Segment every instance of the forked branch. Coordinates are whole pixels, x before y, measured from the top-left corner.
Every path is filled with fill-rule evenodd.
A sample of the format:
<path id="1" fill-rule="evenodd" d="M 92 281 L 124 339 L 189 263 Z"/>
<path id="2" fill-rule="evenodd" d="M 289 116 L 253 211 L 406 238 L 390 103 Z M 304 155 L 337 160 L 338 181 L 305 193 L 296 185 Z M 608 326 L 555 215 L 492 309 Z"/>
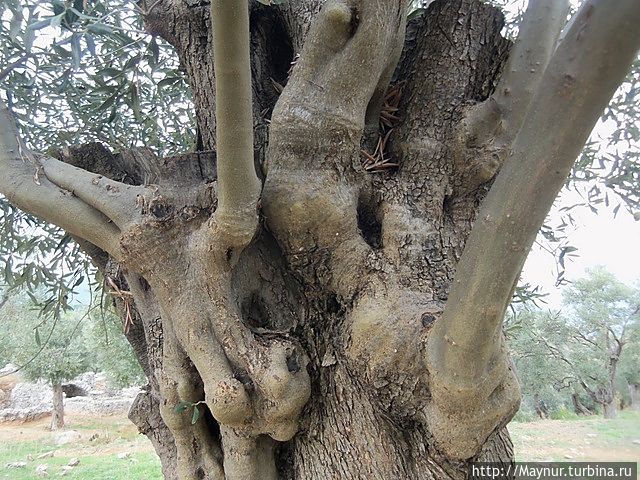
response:
<path id="1" fill-rule="evenodd" d="M 428 344 L 432 391 L 436 400 L 441 393 L 443 402 L 452 390 L 477 396 L 477 404 L 482 403 L 482 396 L 488 402 L 501 390 L 499 376 L 506 377 L 501 327 L 504 314 L 530 248 L 543 221 L 591 131 L 616 89 L 622 82 L 640 47 L 640 3 L 636 0 L 590 0 L 583 5 L 565 38 L 557 48 L 542 78 L 527 115 L 513 144 L 512 151 L 484 203 L 457 268 L 455 279 L 441 320 L 434 327 Z M 446 439 L 449 444 L 465 445 L 465 438 Z M 486 425 L 487 435 L 496 425 Z M 449 412 L 457 416 L 464 416 L 464 412 Z"/>
<path id="2" fill-rule="evenodd" d="M 640 18 L 640 3 L 635 0 L 590 0 L 583 5 L 570 31 L 557 49 L 541 81 L 530 110 L 513 144 L 513 152 L 498 176 L 482 207 L 461 259 L 442 320 L 436 328 L 440 331 L 431 344 L 432 362 L 440 374 L 463 381 L 474 382 L 485 376 L 492 366 L 492 361 L 499 350 L 502 319 L 522 267 L 535 237 L 582 147 L 610 98 L 623 80 L 640 46 L 640 30 L 636 27 Z"/>
<path id="3" fill-rule="evenodd" d="M 494 177 L 508 155 L 509 149 L 520 128 L 548 64 L 556 48 L 560 32 L 566 21 L 569 4 L 568 0 L 531 0 L 523 18 L 515 45 L 511 49 L 509 57 L 494 93 L 486 100 L 469 108 L 461 125 L 460 131 L 464 156 L 463 161 L 459 166 L 459 174 L 463 184 L 457 188 L 457 194 L 464 194 L 473 191 L 481 184 Z"/>
<path id="4" fill-rule="evenodd" d="M 518 36 L 495 92 L 492 96 L 502 113 L 502 127 L 507 137 L 511 139 L 515 138 L 521 126 L 529 107 L 531 101 L 536 92 L 548 64 L 556 48 L 558 39 L 562 28 L 566 22 L 569 9 L 569 0 L 530 0 L 521 25 Z"/>
<path id="5" fill-rule="evenodd" d="M 21 209 L 59 226 L 73 235 L 85 239 L 104 250 L 113 254 L 117 249 L 120 232 L 117 226 L 100 211 L 50 180 L 46 174 L 56 172 L 61 162 L 46 157 L 41 161 L 29 151 L 19 138 L 16 126 L 9 110 L 4 104 L 0 104 L 0 168 L 3 172 L 0 176 L 0 192 Z M 54 165 L 49 172 L 45 172 L 43 164 Z"/>

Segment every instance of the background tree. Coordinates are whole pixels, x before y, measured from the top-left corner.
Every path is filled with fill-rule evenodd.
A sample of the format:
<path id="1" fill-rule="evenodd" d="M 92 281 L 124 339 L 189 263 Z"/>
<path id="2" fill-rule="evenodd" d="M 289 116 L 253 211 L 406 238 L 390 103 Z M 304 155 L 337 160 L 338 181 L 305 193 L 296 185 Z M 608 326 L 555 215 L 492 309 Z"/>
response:
<path id="1" fill-rule="evenodd" d="M 640 345 L 638 333 L 638 327 L 636 327 L 630 336 L 628 348 L 625 349 L 620 361 L 620 369 L 622 378 L 623 378 L 629 393 L 629 403 L 632 410 L 640 411 Z"/>
<path id="2" fill-rule="evenodd" d="M 552 340 L 555 344 L 558 338 L 556 329 L 549 329 L 548 313 L 538 309 L 521 307 L 509 316 L 505 322 L 505 332 L 511 354 L 515 364 L 523 396 L 523 404 L 520 409 L 531 410 L 540 418 L 548 418 L 551 412 L 563 407 L 573 394 L 577 395 L 575 389 L 580 389 L 568 365 L 551 354 L 547 343 Z M 588 410 L 580 410 L 578 401 L 576 413 L 589 414 Z"/>
<path id="3" fill-rule="evenodd" d="M 618 367 L 623 351 L 627 346 L 632 330 L 637 327 L 640 317 L 640 292 L 632 289 L 618 281 L 613 275 L 602 268 L 587 270 L 588 277 L 575 281 L 565 292 L 565 305 L 570 308 L 568 327 L 568 341 L 573 344 L 572 361 L 581 384 L 590 397 L 601 405 L 605 418 L 615 418 L 617 408 L 615 395 Z"/>
<path id="4" fill-rule="evenodd" d="M 602 268 L 588 270 L 588 276 L 572 283 L 565 291 L 565 303 L 562 312 L 550 312 L 521 310 L 511 324 L 511 344 L 524 392 L 534 396 L 552 385 L 556 391 L 564 390 L 570 393 L 574 409 L 579 414 L 588 414 L 589 411 L 580 398 L 579 391 L 586 393 L 592 402 L 600 406 L 606 419 L 616 416 L 616 386 L 623 375 L 634 381 L 633 363 L 637 353 L 637 345 L 632 340 L 638 327 L 638 291 L 619 282 L 613 275 Z M 624 371 L 620 372 L 619 365 L 624 365 Z"/>
<path id="5" fill-rule="evenodd" d="M 62 383 L 88 370 L 91 363 L 91 353 L 84 344 L 80 327 L 82 319 L 80 315 L 69 313 L 46 323 L 31 306 L 29 298 L 25 294 L 12 298 L 0 312 L 0 357 L 20 367 L 21 374 L 28 380 L 44 380 L 52 387 L 53 403 L 51 426 L 53 431 L 64 427 L 64 408 Z"/>
<path id="6" fill-rule="evenodd" d="M 193 95 L 198 149 L 214 150 L 160 159 L 146 149 L 121 150 L 116 156 L 97 144 L 36 154 L 40 119 L 8 92 L 2 113 L 0 190 L 17 206 L 68 231 L 111 280 L 134 348 L 153 388 L 136 403 L 131 417 L 156 445 L 166 478 L 196 479 L 301 478 L 401 478 L 464 477 L 469 459 L 510 460 L 513 452 L 504 426 L 517 409 L 520 395 L 503 341 L 501 323 L 529 248 L 599 116 L 634 61 L 640 41 L 640 4 L 630 0 L 587 0 L 558 42 L 569 4 L 563 1 L 531 1 L 513 47 L 499 35 L 504 22 L 498 10 L 474 0 L 436 1 L 404 31 L 408 2 L 327 1 L 307 0 L 271 6 L 234 0 L 203 2 L 160 0 L 138 5 L 145 29 L 173 45 Z M 23 9 L 11 3 L 7 51 L 17 55 L 1 76 L 25 76 L 23 94 L 38 83 L 34 30 L 53 25 L 65 33 L 52 49 L 71 62 L 68 106 L 84 102 L 114 122 L 126 97 L 134 116 L 142 109 L 140 92 L 146 82 L 128 59 L 107 81 L 103 64 L 80 73 L 82 53 L 94 49 L 86 33 L 102 32 L 109 17 L 121 18 L 121 11 L 76 1 L 52 3 L 52 14 L 41 20 L 36 7 Z M 175 406 L 204 401 L 208 409 L 194 426 Z M 54 104 L 44 122 L 46 131 L 66 123 Z M 5 205 L 5 217 L 22 227 L 29 220 Z M 20 140 L 11 112 L 21 121 L 30 144 Z M 110 128 L 102 118 L 80 135 Z M 25 278 L 45 281 L 46 273 L 33 269 Z M 120 35 L 131 27 L 113 22 Z M 58 251 L 43 239 L 43 250 Z M 178 114 L 174 126 L 189 119 Z"/>
<path id="7" fill-rule="evenodd" d="M 146 384 L 146 378 L 130 345 L 123 334 L 123 328 L 120 320 L 111 309 L 101 310 L 94 307 L 82 328 L 83 340 L 90 351 L 95 362 L 92 366 L 93 371 L 106 372 L 109 385 L 115 388 L 122 388 L 136 385 L 140 386 Z"/>

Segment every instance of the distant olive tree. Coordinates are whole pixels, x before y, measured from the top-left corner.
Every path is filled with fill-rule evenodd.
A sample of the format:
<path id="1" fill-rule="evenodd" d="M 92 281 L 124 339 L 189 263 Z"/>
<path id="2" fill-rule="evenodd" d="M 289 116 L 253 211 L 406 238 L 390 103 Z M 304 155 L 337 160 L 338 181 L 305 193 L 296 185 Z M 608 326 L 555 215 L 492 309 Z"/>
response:
<path id="1" fill-rule="evenodd" d="M 50 319 L 45 322 L 31 306 L 27 295 L 20 295 L 9 300 L 0 313 L 0 358 L 8 359 L 20 368 L 20 371 L 27 380 L 44 380 L 51 385 L 53 392 L 53 405 L 51 426 L 53 430 L 64 427 L 64 408 L 62 383 L 86 371 L 92 362 L 92 357 L 83 340 L 81 327 L 82 319 L 81 314 L 71 311 L 57 318 Z"/>
<path id="2" fill-rule="evenodd" d="M 616 414 L 616 383 L 621 375 L 627 375 L 631 394 L 638 392 L 634 390 L 638 377 L 633 365 L 637 360 L 637 342 L 632 342 L 637 330 L 640 316 L 640 291 L 623 284 L 603 268 L 599 267 L 587 271 L 587 276 L 574 282 L 565 290 L 563 311 L 557 312 L 521 312 L 511 331 L 512 339 L 510 343 L 524 389 L 534 395 L 549 385 L 569 393 L 576 413 L 590 413 L 581 398 L 580 390 L 588 396 L 590 401 L 600 406 L 605 418 L 614 418 Z"/>
<path id="3" fill-rule="evenodd" d="M 112 387 L 120 388 L 135 385 L 144 385 L 146 378 L 134 354 L 131 346 L 123 334 L 123 328 L 121 320 L 112 311 L 95 309 L 90 315 L 87 324 L 83 330 L 87 347 L 91 350 L 95 363 L 94 370 L 103 371 L 107 374 L 107 380 Z"/>

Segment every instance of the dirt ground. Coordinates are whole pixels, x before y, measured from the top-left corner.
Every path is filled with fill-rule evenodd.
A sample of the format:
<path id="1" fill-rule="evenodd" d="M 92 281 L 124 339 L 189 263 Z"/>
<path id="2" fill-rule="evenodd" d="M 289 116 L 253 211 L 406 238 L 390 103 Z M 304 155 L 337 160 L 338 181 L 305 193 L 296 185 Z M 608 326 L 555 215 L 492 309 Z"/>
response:
<path id="1" fill-rule="evenodd" d="M 572 420 L 543 420 L 526 423 L 511 423 L 508 427 L 512 436 L 517 460 L 524 461 L 640 461 L 640 412 L 623 412 L 616 420 L 605 420 L 599 417 L 591 417 Z M 136 428 L 125 416 L 97 417 L 75 415 L 66 415 L 66 430 L 77 430 L 80 434 L 80 440 L 64 446 L 64 455 L 81 457 L 92 456 L 115 455 L 121 452 L 137 453 L 154 452 L 150 442 L 138 433 Z M 44 418 L 39 420 L 22 424 L 10 423 L 0 424 L 0 444 L 14 444 L 24 442 L 36 441 L 46 444 L 53 444 L 55 433 L 49 430 L 50 418 Z"/>
<path id="2" fill-rule="evenodd" d="M 98 417 L 73 414 L 65 416 L 65 429 L 60 432 L 75 430 L 81 435 L 79 439 L 65 446 L 65 454 L 71 456 L 109 455 L 126 451 L 130 453 L 145 452 L 154 452 L 150 442 L 144 437 L 138 434 L 137 428 L 124 416 L 112 416 Z M 23 423 L 0 423 L 0 444 L 10 444 L 18 442 L 38 441 L 52 444 L 57 433 L 50 430 L 50 418 L 46 417 L 35 421 Z"/>
<path id="3" fill-rule="evenodd" d="M 517 460 L 524 461 L 631 461 L 636 462 L 640 460 L 640 412 L 622 412 L 616 420 L 606 420 L 596 416 L 571 420 L 543 420 L 527 423 L 511 423 L 508 428 L 512 436 Z"/>

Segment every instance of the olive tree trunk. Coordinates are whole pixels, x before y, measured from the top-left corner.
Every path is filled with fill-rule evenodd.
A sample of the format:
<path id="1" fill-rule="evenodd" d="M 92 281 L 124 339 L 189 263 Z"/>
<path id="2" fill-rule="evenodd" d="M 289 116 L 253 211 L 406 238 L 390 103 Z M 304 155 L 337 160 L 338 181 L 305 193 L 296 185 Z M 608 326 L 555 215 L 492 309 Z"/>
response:
<path id="1" fill-rule="evenodd" d="M 636 411 L 640 411 L 640 385 L 634 382 L 630 382 L 628 386 L 629 390 L 630 400 L 631 409 Z"/>
<path id="2" fill-rule="evenodd" d="M 477 0 L 435 0 L 424 15 L 406 25 L 407 1 L 300 0 L 272 6 L 238 0 L 157 0 L 140 2 L 147 30 L 173 44 L 192 88 L 202 151 L 161 159 L 145 148 L 112 154 L 98 143 L 69 149 L 58 159 L 32 154 L 22 146 L 6 109 L 2 110 L 2 167 L 11 173 L 0 178 L 0 190 L 19 206 L 69 230 L 118 289 L 131 293 L 114 298 L 119 307 L 134 314 L 127 335 L 150 381 L 131 409 L 130 418 L 154 443 L 167 479 L 229 480 L 416 479 L 465 478 L 471 460 L 510 462 L 514 453 L 505 426 L 520 405 L 519 388 L 503 342 L 501 322 L 532 241 L 590 131 L 631 64 L 640 44 L 640 4 L 635 0 L 589 0 L 559 40 L 569 4 L 563 0 L 531 0 L 514 46 L 500 35 L 504 19 L 499 11 Z M 34 169 L 39 171 L 40 185 L 33 186 Z"/>
<path id="3" fill-rule="evenodd" d="M 62 385 L 60 383 L 56 383 L 52 385 L 52 394 L 53 392 L 52 401 L 52 407 L 51 430 L 58 430 L 64 428 L 65 424 L 64 417 L 64 397 Z"/>

